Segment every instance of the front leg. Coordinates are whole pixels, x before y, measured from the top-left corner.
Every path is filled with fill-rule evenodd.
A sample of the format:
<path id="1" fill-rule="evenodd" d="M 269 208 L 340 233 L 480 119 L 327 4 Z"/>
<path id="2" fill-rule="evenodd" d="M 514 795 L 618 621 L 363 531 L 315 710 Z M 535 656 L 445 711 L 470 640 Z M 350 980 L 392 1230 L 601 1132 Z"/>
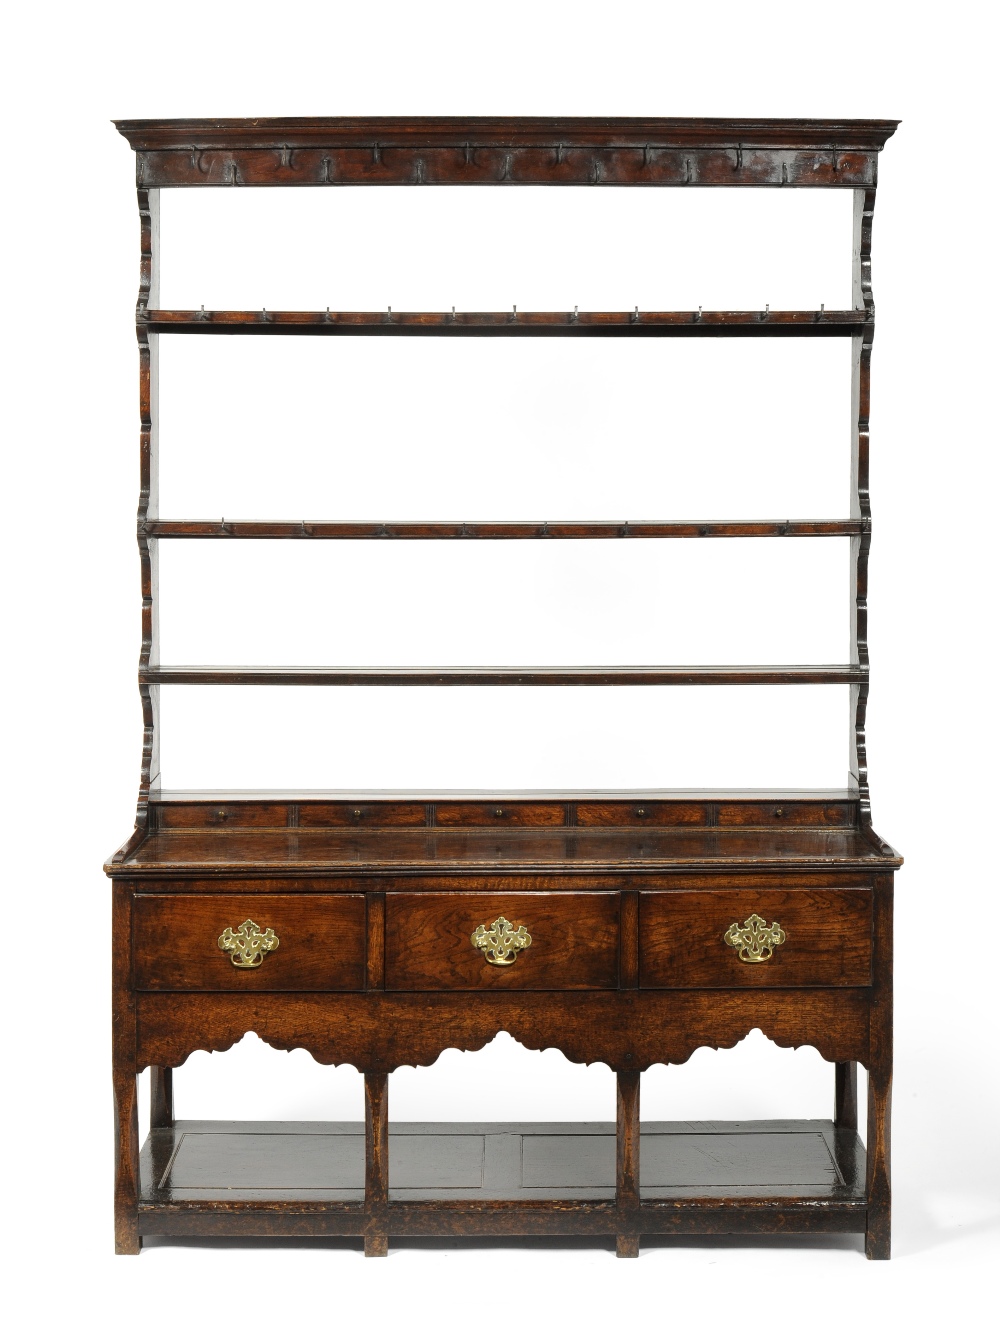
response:
<path id="1" fill-rule="evenodd" d="M 113 1001 L 112 1032 L 115 1149 L 114 1211 L 115 1217 L 115 1248 L 117 1254 L 139 1254 L 142 1242 L 138 1227 L 139 1165 L 138 1105 L 136 1063 L 136 1027 L 134 995 L 131 989 L 131 930 L 132 890 L 125 884 L 116 880 L 113 885 L 112 924 Z"/>

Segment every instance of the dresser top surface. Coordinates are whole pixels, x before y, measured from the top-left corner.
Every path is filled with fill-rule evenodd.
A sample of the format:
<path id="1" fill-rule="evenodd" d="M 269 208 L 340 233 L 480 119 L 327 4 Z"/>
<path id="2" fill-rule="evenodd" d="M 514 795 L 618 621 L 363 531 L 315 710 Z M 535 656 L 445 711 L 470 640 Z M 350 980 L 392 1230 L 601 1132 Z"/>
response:
<path id="1" fill-rule="evenodd" d="M 647 873 L 678 868 L 820 867 L 864 870 L 897 868 L 902 860 L 855 829 L 603 829 L 405 829 L 377 830 L 299 829 L 173 830 L 155 832 L 107 868 L 110 874 L 218 872 L 351 873 L 357 871 L 413 873 L 504 870 L 578 873 L 628 870 Z"/>

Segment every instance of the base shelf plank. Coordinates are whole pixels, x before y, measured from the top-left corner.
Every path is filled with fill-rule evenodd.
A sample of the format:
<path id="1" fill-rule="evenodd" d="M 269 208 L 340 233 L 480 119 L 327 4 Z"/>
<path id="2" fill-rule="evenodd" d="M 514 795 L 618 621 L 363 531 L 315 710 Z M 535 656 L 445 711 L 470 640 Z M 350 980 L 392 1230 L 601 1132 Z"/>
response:
<path id="1" fill-rule="evenodd" d="M 479 1217 L 477 1230 L 549 1234 L 616 1234 L 614 1123 L 403 1123 L 390 1126 L 388 1229 L 397 1232 L 447 1232 L 454 1216 Z M 363 1226 L 365 1160 L 363 1123 L 185 1121 L 152 1130 L 141 1152 L 140 1222 L 143 1232 L 194 1233 L 226 1230 L 225 1217 L 240 1220 L 231 1230 L 251 1235 L 256 1214 L 262 1232 L 360 1234 Z M 826 1121 L 793 1121 L 642 1123 L 638 1228 L 643 1231 L 745 1231 L 780 1212 L 790 1214 L 790 1230 L 863 1231 L 865 1219 L 865 1153 L 857 1134 Z"/>

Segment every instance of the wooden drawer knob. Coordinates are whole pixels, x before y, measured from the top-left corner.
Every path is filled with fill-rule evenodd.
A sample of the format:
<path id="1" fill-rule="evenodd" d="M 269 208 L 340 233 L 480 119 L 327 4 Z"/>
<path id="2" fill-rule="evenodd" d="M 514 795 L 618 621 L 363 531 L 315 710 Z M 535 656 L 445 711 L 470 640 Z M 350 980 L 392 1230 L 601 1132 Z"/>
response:
<path id="1" fill-rule="evenodd" d="M 769 924 L 761 917 L 754 913 L 747 918 L 742 925 L 733 922 L 724 935 L 724 940 L 730 946 L 737 949 L 740 960 L 747 963 L 764 963 L 772 957 L 774 948 L 786 941 L 786 935 L 778 923 Z"/>
<path id="2" fill-rule="evenodd" d="M 483 953 L 489 965 L 508 966 L 514 964 L 520 952 L 530 946 L 532 939 L 522 924 L 515 930 L 509 921 L 501 915 L 490 926 L 480 924 L 471 935 L 471 944 Z"/>
<path id="3" fill-rule="evenodd" d="M 232 963 L 235 967 L 250 969 L 259 967 L 265 955 L 278 947 L 279 939 L 270 927 L 262 931 L 252 919 L 248 919 L 235 930 L 228 926 L 218 939 L 218 947 L 223 951 L 229 953 Z"/>

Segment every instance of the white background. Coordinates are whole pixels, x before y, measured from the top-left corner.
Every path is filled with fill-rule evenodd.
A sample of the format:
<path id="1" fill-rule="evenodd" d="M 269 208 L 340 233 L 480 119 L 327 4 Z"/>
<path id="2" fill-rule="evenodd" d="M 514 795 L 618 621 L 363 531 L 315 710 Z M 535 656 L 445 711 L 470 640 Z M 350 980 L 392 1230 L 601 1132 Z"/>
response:
<path id="1" fill-rule="evenodd" d="M 16 1284 L 5 1293 L 19 1323 L 50 1324 L 74 1317 L 213 1325 L 236 1306 L 259 1318 L 455 1323 L 498 1312 L 528 1326 L 560 1317 L 598 1325 L 617 1313 L 712 1324 L 833 1325 L 849 1314 L 892 1315 L 907 1324 L 986 1321 L 987 1262 L 1000 1230 L 995 1027 L 995 869 L 986 857 L 996 805 L 991 516 L 995 492 L 993 151 L 984 125 L 994 39 L 983 6 L 667 4 L 331 5 L 178 3 L 155 10 L 122 4 L 36 6 L 5 25 L 6 178 L 4 298 L 7 312 L 4 542 L 7 868 L 4 968 L 7 979 L 5 1213 Z M 651 1246 L 637 1262 L 618 1262 L 604 1249 L 427 1243 L 369 1263 L 348 1247 L 238 1248 L 150 1243 L 139 1260 L 112 1257 L 107 884 L 98 865 L 129 830 L 140 740 L 133 668 L 138 645 L 137 563 L 133 546 L 136 446 L 134 305 L 137 245 L 131 153 L 108 122 L 112 116 L 343 114 L 880 115 L 904 120 L 882 158 L 873 257 L 879 328 L 874 358 L 870 752 L 877 826 L 908 858 L 898 880 L 894 1260 L 868 1265 L 856 1239 Z M 393 1077 L 393 1117 L 611 1117 L 612 1080 L 605 1068 L 570 1068 L 556 1052 L 529 1055 L 502 1039 L 482 1055 L 446 1054 L 436 1068 Z M 644 1116 L 828 1114 L 833 1072 L 811 1049 L 782 1053 L 754 1035 L 733 1052 L 698 1052 L 687 1067 L 653 1072 L 644 1081 Z M 354 1071 L 318 1068 L 305 1053 L 275 1054 L 249 1039 L 227 1056 L 196 1055 L 177 1077 L 180 1112 L 338 1117 L 361 1109 Z M 740 512 L 738 486 L 728 512 L 679 510 L 635 515 L 843 515 L 813 501 L 807 510 Z M 759 403 L 766 427 L 780 432 L 793 404 L 780 394 Z M 746 303 L 779 305 L 780 262 Z M 342 515 L 295 505 L 290 492 L 279 516 Z M 831 620 L 803 623 L 818 651 Z M 203 510 L 164 515 L 226 516 L 207 492 Z M 407 305 L 372 282 L 371 302 Z M 560 290 L 558 306 L 601 300 Z M 710 233 L 706 253 L 733 252 Z M 465 302 L 449 290 L 433 306 Z"/>

